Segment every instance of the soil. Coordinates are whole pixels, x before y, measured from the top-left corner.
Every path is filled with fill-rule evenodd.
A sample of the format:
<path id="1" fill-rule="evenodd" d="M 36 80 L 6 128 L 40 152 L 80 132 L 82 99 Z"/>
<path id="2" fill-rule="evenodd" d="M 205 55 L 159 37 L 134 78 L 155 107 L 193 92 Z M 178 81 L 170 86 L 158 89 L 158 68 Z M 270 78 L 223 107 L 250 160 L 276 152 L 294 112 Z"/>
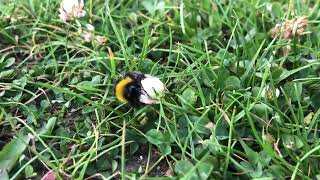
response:
<path id="1" fill-rule="evenodd" d="M 147 164 L 148 158 L 148 152 L 147 148 L 143 147 L 145 148 L 141 148 L 141 150 L 136 153 L 132 155 L 128 154 L 126 156 L 126 171 L 129 173 L 138 173 L 143 176 Z M 156 165 L 157 166 L 152 169 L 152 171 L 148 173 L 148 177 L 153 177 L 166 176 L 167 172 L 170 168 L 166 160 L 167 159 L 162 159 L 161 162 Z M 160 152 L 155 149 L 152 149 L 149 165 L 149 169 L 151 167 L 158 161 L 161 156 Z M 140 173 L 139 171 L 140 168 Z"/>

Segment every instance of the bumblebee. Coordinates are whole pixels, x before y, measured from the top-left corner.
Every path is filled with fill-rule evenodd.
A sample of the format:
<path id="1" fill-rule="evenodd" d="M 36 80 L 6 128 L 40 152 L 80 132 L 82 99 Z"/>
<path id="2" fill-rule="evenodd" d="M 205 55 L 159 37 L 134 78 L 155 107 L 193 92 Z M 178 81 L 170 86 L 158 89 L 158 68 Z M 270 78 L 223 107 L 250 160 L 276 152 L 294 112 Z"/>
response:
<path id="1" fill-rule="evenodd" d="M 163 94 L 165 87 L 164 89 L 164 84 L 156 77 L 147 74 L 143 74 L 135 72 L 126 72 L 120 76 L 114 83 L 114 92 L 116 97 L 120 102 L 127 103 L 130 105 L 152 104 L 156 103 L 156 99 Z"/>

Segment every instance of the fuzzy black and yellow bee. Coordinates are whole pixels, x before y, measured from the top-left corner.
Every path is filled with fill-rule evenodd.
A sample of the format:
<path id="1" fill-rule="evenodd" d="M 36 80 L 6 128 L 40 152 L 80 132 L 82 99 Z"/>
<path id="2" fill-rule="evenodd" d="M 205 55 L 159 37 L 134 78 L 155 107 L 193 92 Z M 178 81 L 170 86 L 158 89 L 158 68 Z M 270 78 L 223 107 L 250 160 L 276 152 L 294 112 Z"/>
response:
<path id="1" fill-rule="evenodd" d="M 164 85 L 157 77 L 151 76 L 147 74 L 143 74 L 135 72 L 127 72 L 123 74 L 114 82 L 114 90 L 116 98 L 121 102 L 130 104 L 130 105 L 153 104 L 157 101 L 156 100 L 157 96 L 163 93 L 165 88 Z"/>

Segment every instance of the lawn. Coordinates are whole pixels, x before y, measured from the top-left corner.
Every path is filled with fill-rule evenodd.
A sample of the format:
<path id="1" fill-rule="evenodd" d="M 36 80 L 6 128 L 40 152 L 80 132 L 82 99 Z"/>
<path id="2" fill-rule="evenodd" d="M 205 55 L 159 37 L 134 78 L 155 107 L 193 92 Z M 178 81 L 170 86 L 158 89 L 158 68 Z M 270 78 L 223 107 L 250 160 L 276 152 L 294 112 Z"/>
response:
<path id="1" fill-rule="evenodd" d="M 59 0 L 1 0 L 0 5 L 0 179 L 41 179 L 45 180 L 62 179 L 252 179 L 260 180 L 285 179 L 320 179 L 320 38 L 320 0 L 137 0 L 87 0 L 68 10 Z M 116 99 L 114 91 L 114 81 L 126 71 L 138 72 L 158 77 L 165 85 L 166 89 L 163 96 L 158 98 L 154 104 L 149 105 L 131 106 Z"/>

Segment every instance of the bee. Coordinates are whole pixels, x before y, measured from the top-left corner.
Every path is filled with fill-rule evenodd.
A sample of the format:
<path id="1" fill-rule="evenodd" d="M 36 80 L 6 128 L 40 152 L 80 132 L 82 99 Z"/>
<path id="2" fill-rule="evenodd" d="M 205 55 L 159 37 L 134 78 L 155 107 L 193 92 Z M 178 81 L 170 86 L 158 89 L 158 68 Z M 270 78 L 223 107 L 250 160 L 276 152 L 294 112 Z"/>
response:
<path id="1" fill-rule="evenodd" d="M 119 101 L 123 103 L 127 103 L 130 105 L 155 104 L 157 98 L 162 96 L 164 92 L 165 88 L 164 85 L 159 78 L 147 74 L 143 74 L 136 72 L 126 72 L 120 76 L 114 83 L 114 92 L 116 97 Z"/>

